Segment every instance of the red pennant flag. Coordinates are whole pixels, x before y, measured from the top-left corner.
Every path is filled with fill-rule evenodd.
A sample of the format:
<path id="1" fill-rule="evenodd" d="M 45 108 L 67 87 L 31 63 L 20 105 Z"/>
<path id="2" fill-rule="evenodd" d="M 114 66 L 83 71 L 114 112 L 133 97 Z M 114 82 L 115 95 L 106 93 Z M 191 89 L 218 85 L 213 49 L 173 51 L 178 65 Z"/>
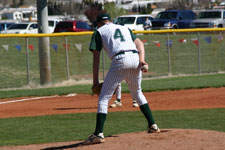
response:
<path id="1" fill-rule="evenodd" d="M 186 41 L 186 39 L 179 39 L 178 41 L 181 43 L 185 43 Z"/>
<path id="2" fill-rule="evenodd" d="M 160 47 L 160 43 L 156 43 L 154 44 L 158 47 Z"/>
<path id="3" fill-rule="evenodd" d="M 142 40 L 143 43 L 147 42 L 147 40 Z"/>
<path id="4" fill-rule="evenodd" d="M 28 45 L 28 48 L 33 51 L 34 49 L 33 45 Z"/>
<path id="5" fill-rule="evenodd" d="M 192 39 L 192 41 L 197 47 L 199 45 L 199 41 L 196 39 Z"/>
<path id="6" fill-rule="evenodd" d="M 66 45 L 68 49 L 69 51 L 69 44 L 65 45 L 67 44 L 63 44 L 63 45 L 66 50 Z"/>
<path id="7" fill-rule="evenodd" d="M 158 47 L 160 47 L 160 42 L 158 41 L 153 41 L 154 45 Z"/>

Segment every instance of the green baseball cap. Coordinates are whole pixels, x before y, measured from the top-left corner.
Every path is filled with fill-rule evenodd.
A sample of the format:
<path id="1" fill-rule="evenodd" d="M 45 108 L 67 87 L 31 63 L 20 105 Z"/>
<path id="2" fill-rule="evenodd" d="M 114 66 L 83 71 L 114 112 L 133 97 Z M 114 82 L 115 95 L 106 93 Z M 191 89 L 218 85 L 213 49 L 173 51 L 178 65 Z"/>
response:
<path id="1" fill-rule="evenodd" d="M 97 17 L 96 22 L 100 22 L 106 20 L 111 20 L 111 18 L 109 14 L 105 13 L 101 14 L 100 13 Z"/>

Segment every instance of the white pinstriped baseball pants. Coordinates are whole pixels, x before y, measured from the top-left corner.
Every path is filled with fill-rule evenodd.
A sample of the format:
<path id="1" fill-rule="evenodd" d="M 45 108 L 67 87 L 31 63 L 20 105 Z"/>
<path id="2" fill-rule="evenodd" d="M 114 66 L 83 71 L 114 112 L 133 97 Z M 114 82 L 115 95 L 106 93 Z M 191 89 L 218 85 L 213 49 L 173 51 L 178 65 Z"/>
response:
<path id="1" fill-rule="evenodd" d="M 105 78 L 103 86 L 99 97 L 98 104 L 98 113 L 102 113 L 107 114 L 108 112 L 108 104 L 113 94 L 119 83 L 123 80 L 125 80 L 128 84 L 128 85 L 132 98 L 136 100 L 139 105 L 139 106 L 143 105 L 147 103 L 147 101 L 144 95 L 143 95 L 141 87 L 142 73 L 140 69 L 139 62 L 139 55 L 131 51 L 129 52 L 125 52 L 125 54 L 121 54 L 116 56 L 112 59 L 112 62 L 109 70 Z"/>

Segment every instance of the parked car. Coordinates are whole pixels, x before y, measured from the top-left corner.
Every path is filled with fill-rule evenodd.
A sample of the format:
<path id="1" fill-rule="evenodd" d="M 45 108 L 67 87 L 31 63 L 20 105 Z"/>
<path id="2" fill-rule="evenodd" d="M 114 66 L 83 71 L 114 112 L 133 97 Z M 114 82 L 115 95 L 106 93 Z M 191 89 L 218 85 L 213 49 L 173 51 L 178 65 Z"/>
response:
<path id="1" fill-rule="evenodd" d="M 38 33 L 38 27 L 37 23 L 31 22 L 26 22 L 22 23 L 17 23 L 10 26 L 7 30 L 3 31 L 1 31 L 1 33 L 5 33 L 6 35 L 6 33 L 17 34 L 34 33 Z"/>
<path id="2" fill-rule="evenodd" d="M 117 24 L 123 25 L 126 26 L 132 30 L 144 30 L 143 24 L 146 19 L 147 16 L 151 22 L 153 19 L 154 18 L 150 15 L 124 15 L 119 17 L 115 20 L 114 19 L 114 23 Z"/>
<path id="3" fill-rule="evenodd" d="M 87 31 L 91 31 L 91 27 L 88 25 L 89 24 L 83 21 L 63 21 L 59 22 L 56 26 L 54 31 L 55 33 L 60 32 L 76 32 Z"/>
<path id="4" fill-rule="evenodd" d="M 49 31 L 49 33 L 53 33 L 57 24 L 61 21 L 63 20 L 60 19 L 49 19 L 48 21 L 49 27 L 48 25 Z"/>
<path id="5" fill-rule="evenodd" d="M 220 28 L 225 27 L 225 10 L 220 10 L 217 9 L 213 10 L 209 10 L 201 11 L 197 17 L 198 18 L 192 21 L 190 26 L 193 28 Z"/>
<path id="6" fill-rule="evenodd" d="M 151 11 L 151 15 L 154 19 L 156 17 L 158 13 L 166 10 L 165 8 L 154 8 L 152 12 Z"/>
<path id="7" fill-rule="evenodd" d="M 167 10 L 165 11 L 159 12 L 152 22 L 152 29 L 175 29 L 190 28 L 190 22 L 194 20 L 196 15 L 195 14 L 192 10 Z"/>
<path id="8" fill-rule="evenodd" d="M 0 25 L 0 31 L 7 30 L 9 26 L 14 24 L 16 23 L 10 22 L 1 22 Z"/>

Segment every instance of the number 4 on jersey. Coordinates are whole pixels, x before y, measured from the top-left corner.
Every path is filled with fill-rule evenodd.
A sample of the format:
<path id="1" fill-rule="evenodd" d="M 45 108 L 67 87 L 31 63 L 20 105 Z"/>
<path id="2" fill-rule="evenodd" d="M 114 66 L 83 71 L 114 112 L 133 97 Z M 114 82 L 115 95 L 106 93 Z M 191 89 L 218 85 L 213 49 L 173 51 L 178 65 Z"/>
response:
<path id="1" fill-rule="evenodd" d="M 120 30 L 121 29 L 116 29 L 114 35 L 114 39 L 118 39 L 119 38 L 121 42 L 125 41 L 125 40 Z"/>

